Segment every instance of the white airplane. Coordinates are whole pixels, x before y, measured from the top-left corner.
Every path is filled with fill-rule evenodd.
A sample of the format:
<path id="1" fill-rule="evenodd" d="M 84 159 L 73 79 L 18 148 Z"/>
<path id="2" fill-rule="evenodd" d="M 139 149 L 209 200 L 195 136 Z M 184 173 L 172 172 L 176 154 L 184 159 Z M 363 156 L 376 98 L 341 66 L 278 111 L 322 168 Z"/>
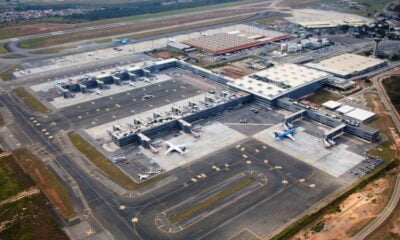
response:
<path id="1" fill-rule="evenodd" d="M 186 150 L 186 145 L 175 145 L 169 142 L 166 142 L 167 146 L 167 150 L 164 155 L 168 155 L 166 154 L 173 152 L 177 152 L 182 155 L 185 154 Z"/>
<path id="2" fill-rule="evenodd" d="M 98 95 L 102 95 L 102 92 L 98 90 L 95 90 L 95 93 Z"/>
<path id="3" fill-rule="evenodd" d="M 162 168 L 161 168 L 157 170 L 150 169 L 149 171 L 148 171 L 145 173 L 151 175 L 160 173 L 162 170 Z"/>
<path id="4" fill-rule="evenodd" d="M 141 181 L 146 179 L 150 176 L 147 174 L 138 174 L 140 182 Z"/>
<path id="5" fill-rule="evenodd" d="M 146 94 L 141 98 L 144 99 L 148 99 L 153 98 L 156 96 L 152 95 Z"/>
<path id="6" fill-rule="evenodd" d="M 129 86 L 135 87 L 135 83 L 133 82 L 129 82 Z"/>

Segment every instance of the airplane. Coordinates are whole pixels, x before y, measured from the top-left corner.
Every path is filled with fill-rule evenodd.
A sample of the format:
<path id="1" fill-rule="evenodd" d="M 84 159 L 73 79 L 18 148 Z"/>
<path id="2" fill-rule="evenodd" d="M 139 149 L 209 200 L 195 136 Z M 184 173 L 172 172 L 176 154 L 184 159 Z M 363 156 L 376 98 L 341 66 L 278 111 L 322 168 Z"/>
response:
<path id="1" fill-rule="evenodd" d="M 151 169 L 145 173 L 151 175 L 160 173 L 163 169 L 161 168 L 157 169 L 159 170 L 155 170 Z"/>
<path id="2" fill-rule="evenodd" d="M 120 156 L 116 156 L 112 158 L 112 162 L 116 164 L 124 161 L 128 159 L 124 156 L 122 155 Z"/>
<path id="3" fill-rule="evenodd" d="M 186 145 L 175 145 L 169 142 L 166 142 L 167 146 L 167 150 L 164 155 L 168 155 L 167 154 L 175 151 L 176 152 L 177 152 L 182 155 L 185 154 L 186 150 Z"/>
<path id="4" fill-rule="evenodd" d="M 138 174 L 140 182 L 141 181 L 147 179 L 149 176 L 149 174 Z"/>
<path id="5" fill-rule="evenodd" d="M 98 90 L 95 90 L 95 93 L 98 95 L 102 95 L 102 92 Z"/>
<path id="6" fill-rule="evenodd" d="M 285 130 L 281 132 L 274 131 L 275 139 L 279 140 L 284 138 L 286 137 L 294 141 L 295 141 L 295 138 L 293 136 L 295 133 L 295 128 L 289 126 L 285 123 L 284 122 Z"/>
<path id="7" fill-rule="evenodd" d="M 128 38 L 116 38 L 112 40 L 112 43 L 125 44 L 129 42 L 131 40 Z"/>
<path id="8" fill-rule="evenodd" d="M 154 98 L 155 96 L 154 95 L 144 94 L 144 96 L 142 98 L 143 100 L 146 99 Z"/>

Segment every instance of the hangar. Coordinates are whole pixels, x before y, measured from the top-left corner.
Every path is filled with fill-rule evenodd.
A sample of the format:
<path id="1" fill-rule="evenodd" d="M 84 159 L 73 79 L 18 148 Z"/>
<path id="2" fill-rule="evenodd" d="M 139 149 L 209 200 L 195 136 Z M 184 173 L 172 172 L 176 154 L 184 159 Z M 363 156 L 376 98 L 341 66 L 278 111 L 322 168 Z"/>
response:
<path id="1" fill-rule="evenodd" d="M 272 30 L 261 29 L 253 26 L 242 25 L 238 25 L 234 31 L 228 32 L 222 32 L 210 35 L 203 35 L 197 38 L 190 39 L 182 42 L 185 44 L 215 54 L 223 54 L 240 50 L 253 47 L 258 46 L 265 44 L 269 42 L 274 42 L 290 38 L 290 35 L 276 31 Z"/>

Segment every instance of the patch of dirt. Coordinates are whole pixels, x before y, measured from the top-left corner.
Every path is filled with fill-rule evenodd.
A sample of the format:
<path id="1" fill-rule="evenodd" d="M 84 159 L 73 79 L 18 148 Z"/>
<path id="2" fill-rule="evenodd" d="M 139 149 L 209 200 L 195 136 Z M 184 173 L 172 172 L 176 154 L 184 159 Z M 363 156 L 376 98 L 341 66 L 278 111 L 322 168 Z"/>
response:
<path id="1" fill-rule="evenodd" d="M 385 207 L 390 195 L 391 187 L 391 181 L 393 181 L 393 177 L 389 176 L 388 177 L 380 178 L 369 184 L 359 191 L 346 198 L 340 205 L 340 212 L 325 215 L 319 221 L 325 222 L 326 224 L 324 229 L 317 233 L 311 231 L 311 226 L 297 234 L 293 239 L 310 240 L 333 240 L 331 239 L 350 240 L 361 228 L 361 227 L 366 225 L 378 215 L 383 209 Z"/>
<path id="2" fill-rule="evenodd" d="M 2 201 L 0 201 L 0 206 L 2 206 L 2 205 L 14 202 L 26 197 L 40 193 L 40 191 L 38 187 L 35 186 L 20 192 L 14 196 L 11 197 Z"/>
<path id="3" fill-rule="evenodd" d="M 16 36 L 44 33 L 46 32 L 57 31 L 75 28 L 79 25 L 75 24 L 71 24 L 51 23 L 37 23 L 33 24 L 17 24 L 9 26 L 6 26 L 0 29 L 0 33 L 15 33 Z"/>
<path id="4" fill-rule="evenodd" d="M 160 51 L 156 52 L 152 55 L 157 58 L 168 59 L 172 57 L 172 54 L 170 52 L 166 51 Z"/>
<path id="5" fill-rule="evenodd" d="M 249 60 L 245 59 L 247 60 L 231 63 L 230 65 L 215 69 L 221 72 L 225 75 L 231 78 L 236 79 L 237 79 L 250 74 L 255 71 L 250 69 L 245 65 L 249 63 Z"/>

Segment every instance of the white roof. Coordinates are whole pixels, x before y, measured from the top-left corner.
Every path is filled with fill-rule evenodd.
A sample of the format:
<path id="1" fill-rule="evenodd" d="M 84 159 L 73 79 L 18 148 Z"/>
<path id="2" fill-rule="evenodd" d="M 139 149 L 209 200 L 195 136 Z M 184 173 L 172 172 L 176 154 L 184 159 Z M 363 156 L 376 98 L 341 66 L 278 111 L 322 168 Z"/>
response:
<path id="1" fill-rule="evenodd" d="M 322 104 L 322 106 L 323 106 L 328 109 L 335 109 L 341 106 L 342 104 L 342 103 L 335 101 L 331 100 L 329 101 L 328 101 Z"/>
<path id="2" fill-rule="evenodd" d="M 345 114 L 355 109 L 354 107 L 347 105 L 345 105 L 341 107 L 336 110 L 338 112 L 342 114 Z"/>
<path id="3" fill-rule="evenodd" d="M 351 111 L 346 113 L 345 116 L 358 120 L 362 122 L 366 121 L 371 118 L 373 118 L 376 114 L 372 112 L 363 109 L 357 108 Z"/>
<path id="4" fill-rule="evenodd" d="M 381 64 L 385 62 L 385 60 L 383 60 L 371 57 L 367 57 L 354 54 L 347 53 L 340 55 L 321 61 L 317 63 L 308 63 L 304 65 L 320 70 L 324 71 L 343 76 L 363 71 Z"/>
<path id="5" fill-rule="evenodd" d="M 251 76 L 246 76 L 236 80 L 228 84 L 234 87 L 253 94 L 261 96 L 270 100 L 274 99 L 292 91 L 296 89 L 312 83 L 324 80 L 330 76 L 330 75 L 324 72 L 312 69 L 302 66 L 294 64 L 282 64 L 256 73 Z M 259 80 L 255 79 L 257 78 L 262 78 Z"/>

